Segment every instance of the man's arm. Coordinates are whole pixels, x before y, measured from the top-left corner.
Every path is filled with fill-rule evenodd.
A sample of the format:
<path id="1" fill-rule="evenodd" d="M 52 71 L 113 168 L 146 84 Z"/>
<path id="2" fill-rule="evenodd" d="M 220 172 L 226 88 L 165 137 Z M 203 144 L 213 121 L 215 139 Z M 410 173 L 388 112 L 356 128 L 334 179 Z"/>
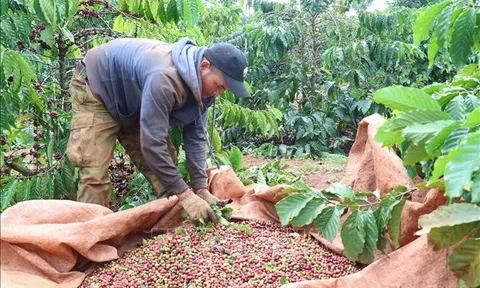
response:
<path id="1" fill-rule="evenodd" d="M 167 76 L 160 74 L 151 74 L 145 82 L 142 98 L 142 106 L 140 118 L 140 129 L 141 149 L 146 162 L 161 182 L 167 195 L 172 195 L 181 193 L 188 189 L 188 185 L 184 182 L 169 153 L 167 146 L 167 142 L 169 123 L 169 114 L 175 104 L 175 90 Z"/>
<path id="2" fill-rule="evenodd" d="M 194 122 L 184 127 L 183 132 L 184 147 L 187 161 L 187 166 L 191 179 L 190 186 L 195 189 L 207 188 L 206 163 L 206 147 L 207 141 L 205 131 L 208 120 L 208 111 L 205 109 L 198 117 Z"/>

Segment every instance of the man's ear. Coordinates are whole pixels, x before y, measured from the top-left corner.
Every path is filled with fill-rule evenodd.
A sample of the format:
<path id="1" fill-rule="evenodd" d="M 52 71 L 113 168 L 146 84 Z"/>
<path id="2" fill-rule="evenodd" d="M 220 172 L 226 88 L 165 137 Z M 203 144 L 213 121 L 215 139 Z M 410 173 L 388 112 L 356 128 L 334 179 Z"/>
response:
<path id="1" fill-rule="evenodd" d="M 200 65 L 200 69 L 201 71 L 205 70 L 210 69 L 212 65 L 210 61 L 208 59 L 204 58 L 203 58 Z"/>

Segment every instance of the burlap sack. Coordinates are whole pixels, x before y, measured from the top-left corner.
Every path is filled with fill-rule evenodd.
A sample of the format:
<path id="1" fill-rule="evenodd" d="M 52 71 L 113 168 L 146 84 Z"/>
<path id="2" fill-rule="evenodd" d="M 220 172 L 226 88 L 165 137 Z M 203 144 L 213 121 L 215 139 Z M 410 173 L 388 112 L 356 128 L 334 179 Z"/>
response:
<path id="1" fill-rule="evenodd" d="M 231 167 L 227 166 L 223 166 L 218 169 L 214 167 L 207 169 L 208 184 L 213 195 L 219 199 L 224 200 L 243 197 L 242 196 L 249 191 L 236 176 L 234 171 Z M 222 175 L 222 177 L 218 177 L 218 175 Z"/>
<path id="2" fill-rule="evenodd" d="M 448 255 L 451 251 L 448 249 L 435 250 L 430 243 L 428 243 L 427 236 L 423 236 L 409 244 L 371 264 L 358 273 L 353 274 L 336 279 L 306 281 L 284 285 L 282 288 L 338 288 L 342 287 L 363 288 L 439 288 L 457 287 L 457 279 L 449 269 L 448 264 Z"/>
<path id="3" fill-rule="evenodd" d="M 378 114 L 374 114 L 363 119 L 359 124 L 357 133 L 354 144 L 349 152 L 345 177 L 340 182 L 352 187 L 356 191 L 369 191 L 380 190 L 382 196 L 390 191 L 395 187 L 399 185 L 413 185 L 409 177 L 401 159 L 395 154 L 393 150 L 382 147 L 381 144 L 377 143 L 374 137 L 379 128 L 386 120 Z"/>

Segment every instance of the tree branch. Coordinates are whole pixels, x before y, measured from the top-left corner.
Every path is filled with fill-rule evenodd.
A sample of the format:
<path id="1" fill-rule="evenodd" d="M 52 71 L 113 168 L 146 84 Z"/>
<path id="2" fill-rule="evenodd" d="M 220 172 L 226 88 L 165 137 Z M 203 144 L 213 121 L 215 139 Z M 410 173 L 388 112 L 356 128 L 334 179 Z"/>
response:
<path id="1" fill-rule="evenodd" d="M 23 175 L 28 177 L 36 175 L 35 174 L 35 172 L 14 162 L 5 161 L 5 163 L 7 166 Z"/>

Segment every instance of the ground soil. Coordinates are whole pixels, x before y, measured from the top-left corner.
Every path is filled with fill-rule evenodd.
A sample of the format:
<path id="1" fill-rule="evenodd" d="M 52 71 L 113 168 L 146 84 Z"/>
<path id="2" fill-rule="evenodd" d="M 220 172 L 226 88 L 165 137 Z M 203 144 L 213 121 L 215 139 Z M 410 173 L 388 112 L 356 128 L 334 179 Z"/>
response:
<path id="1" fill-rule="evenodd" d="M 304 178 L 309 186 L 319 189 L 324 189 L 329 187 L 333 183 L 340 181 L 345 174 L 345 169 L 346 165 L 345 161 L 329 160 L 294 159 L 282 159 L 281 164 L 286 166 L 284 169 Z M 243 156 L 244 167 L 251 167 L 258 166 L 268 161 L 276 161 L 276 159 L 260 158 L 248 154 Z"/>

